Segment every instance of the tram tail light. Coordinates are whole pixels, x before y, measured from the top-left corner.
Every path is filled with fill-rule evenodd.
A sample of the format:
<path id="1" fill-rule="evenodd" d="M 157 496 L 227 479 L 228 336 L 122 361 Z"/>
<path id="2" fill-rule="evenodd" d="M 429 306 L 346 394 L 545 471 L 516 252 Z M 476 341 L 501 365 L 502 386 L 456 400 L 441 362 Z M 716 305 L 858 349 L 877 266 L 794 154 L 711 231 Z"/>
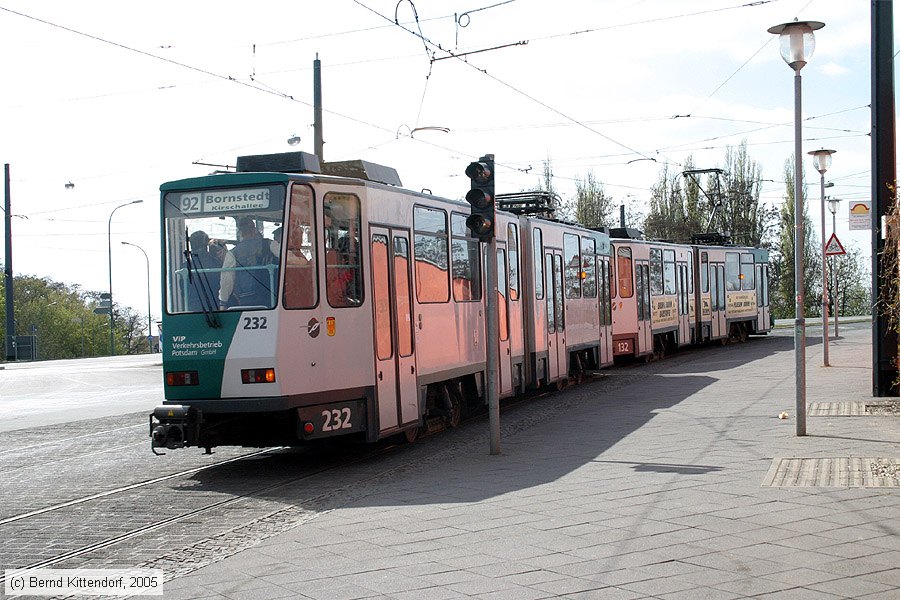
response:
<path id="1" fill-rule="evenodd" d="M 274 368 L 265 368 L 261 369 L 241 369 L 241 379 L 244 384 L 263 383 L 273 383 L 276 381 Z"/>
<path id="2" fill-rule="evenodd" d="M 194 386 L 199 385 L 198 371 L 181 371 L 173 372 L 167 372 L 165 376 L 167 386 L 175 387 L 176 386 Z"/>

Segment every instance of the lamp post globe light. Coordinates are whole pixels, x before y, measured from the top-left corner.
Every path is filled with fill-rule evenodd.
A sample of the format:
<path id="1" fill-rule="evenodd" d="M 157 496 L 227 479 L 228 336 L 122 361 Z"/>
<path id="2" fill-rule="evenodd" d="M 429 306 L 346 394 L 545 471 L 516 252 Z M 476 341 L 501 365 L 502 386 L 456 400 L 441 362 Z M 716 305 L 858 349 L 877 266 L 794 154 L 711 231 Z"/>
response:
<path id="1" fill-rule="evenodd" d="M 833 285 L 832 290 L 832 301 L 834 305 L 834 336 L 838 337 L 838 291 L 838 281 L 837 270 L 835 266 L 837 258 L 832 256 L 832 269 L 831 269 Z M 828 202 L 829 209 L 832 215 L 832 231 L 836 236 L 836 214 L 840 205 L 840 199 L 830 198 Z"/>
<path id="2" fill-rule="evenodd" d="M 820 201 L 822 244 L 822 275 L 823 279 L 822 304 L 823 350 L 823 366 L 829 367 L 829 360 L 828 309 L 828 292 L 826 283 L 827 263 L 826 247 L 827 243 L 825 224 L 825 173 L 831 165 L 832 155 L 837 151 L 828 149 L 821 149 L 808 152 L 813 157 L 814 167 L 820 174 Z"/>
<path id="3" fill-rule="evenodd" d="M 134 247 L 141 251 L 145 258 L 147 270 L 147 290 L 148 324 L 148 333 L 147 337 L 148 343 L 148 353 L 153 353 L 152 338 L 152 331 L 151 327 L 152 323 L 151 308 L 150 277 L 149 257 L 144 249 L 141 246 L 125 241 L 120 242 L 125 245 Z"/>
<path id="4" fill-rule="evenodd" d="M 795 388 L 796 436 L 806 436 L 805 332 L 803 278 L 803 220 L 802 169 L 801 156 L 802 152 L 801 105 L 801 70 L 812 56 L 815 46 L 814 31 L 824 27 L 824 23 L 816 21 L 796 21 L 777 25 L 769 28 L 767 32 L 779 35 L 781 56 L 795 72 L 794 85 L 795 113 L 794 118 L 795 143 L 794 158 L 794 231 L 795 325 L 794 337 L 795 345 Z"/>
<path id="5" fill-rule="evenodd" d="M 110 356 L 115 356 L 114 328 L 113 299 L 112 274 L 112 257 L 111 234 L 111 224 L 113 216 L 118 209 L 134 204 L 143 203 L 142 198 L 131 202 L 125 203 L 115 207 L 110 214 L 108 222 L 108 256 L 109 278 L 109 324 L 110 330 L 109 334 L 110 348 Z"/>

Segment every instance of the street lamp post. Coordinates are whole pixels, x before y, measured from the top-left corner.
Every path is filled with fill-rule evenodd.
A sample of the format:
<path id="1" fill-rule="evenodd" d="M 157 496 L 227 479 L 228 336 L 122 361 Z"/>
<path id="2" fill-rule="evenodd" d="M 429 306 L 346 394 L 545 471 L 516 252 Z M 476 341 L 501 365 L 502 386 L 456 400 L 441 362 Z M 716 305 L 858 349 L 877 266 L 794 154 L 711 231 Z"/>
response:
<path id="1" fill-rule="evenodd" d="M 145 258 L 147 270 L 147 293 L 148 327 L 148 353 L 153 353 L 152 340 L 152 330 L 151 326 L 152 322 L 151 309 L 150 275 L 149 259 L 147 254 L 141 246 L 125 241 L 121 241 L 122 244 L 134 247 L 141 251 Z"/>
<path id="2" fill-rule="evenodd" d="M 825 173 L 832 163 L 832 155 L 837 151 L 821 149 L 808 152 L 813 157 L 815 169 L 820 173 L 820 201 L 822 244 L 822 275 L 823 279 L 822 308 L 823 348 L 823 363 L 825 367 L 829 367 L 828 305 L 828 294 L 826 282 L 827 264 L 826 248 L 827 244 L 825 225 Z"/>
<path id="3" fill-rule="evenodd" d="M 838 338 L 838 317 L 839 313 L 838 300 L 838 281 L 837 270 L 835 267 L 837 259 L 835 255 L 832 258 L 832 267 L 831 272 L 833 284 L 831 297 L 834 305 L 834 336 Z M 836 235 L 836 213 L 839 208 L 840 199 L 830 198 L 828 201 L 829 209 L 832 215 L 832 230 Z"/>
<path id="4" fill-rule="evenodd" d="M 767 32 L 779 35 L 781 56 L 795 72 L 794 85 L 795 112 L 794 119 L 795 140 L 794 163 L 794 229 L 795 325 L 794 337 L 795 345 L 795 390 L 796 436 L 806 436 L 805 330 L 803 278 L 803 220 L 802 165 L 800 157 L 802 153 L 801 100 L 801 79 L 800 72 L 812 55 L 815 47 L 814 31 L 824 27 L 824 23 L 813 21 L 795 21 L 777 25 L 769 28 Z"/>
<path id="5" fill-rule="evenodd" d="M 111 224 L 114 213 L 120 208 L 133 204 L 141 203 L 144 201 L 139 199 L 117 206 L 111 211 L 108 222 L 108 249 L 109 283 L 109 322 L 110 330 L 109 334 L 110 348 L 110 355 L 115 356 L 114 329 L 113 298 L 112 275 L 112 257 L 111 234 Z"/>

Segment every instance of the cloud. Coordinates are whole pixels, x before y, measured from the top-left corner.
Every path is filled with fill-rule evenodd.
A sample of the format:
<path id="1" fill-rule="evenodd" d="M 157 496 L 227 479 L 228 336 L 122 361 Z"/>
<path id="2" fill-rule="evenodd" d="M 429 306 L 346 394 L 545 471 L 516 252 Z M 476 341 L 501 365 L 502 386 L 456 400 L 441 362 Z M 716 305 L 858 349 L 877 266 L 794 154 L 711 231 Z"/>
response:
<path id="1" fill-rule="evenodd" d="M 834 62 L 829 62 L 821 67 L 820 71 L 824 74 L 828 76 L 835 77 L 844 75 L 850 72 L 848 69 Z"/>

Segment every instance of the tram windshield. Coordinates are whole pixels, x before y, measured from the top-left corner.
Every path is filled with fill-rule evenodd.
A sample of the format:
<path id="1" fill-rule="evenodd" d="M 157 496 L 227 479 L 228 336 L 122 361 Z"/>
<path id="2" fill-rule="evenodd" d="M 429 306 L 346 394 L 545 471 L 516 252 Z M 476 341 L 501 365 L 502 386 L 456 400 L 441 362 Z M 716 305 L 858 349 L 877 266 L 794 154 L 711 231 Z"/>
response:
<path id="1" fill-rule="evenodd" d="M 272 309 L 277 302 L 282 228 L 284 220 L 285 188 L 281 185 L 255 185 L 237 188 L 168 192 L 164 197 L 165 260 L 167 309 L 169 313 L 201 312 L 208 315 L 214 311 Z"/>

